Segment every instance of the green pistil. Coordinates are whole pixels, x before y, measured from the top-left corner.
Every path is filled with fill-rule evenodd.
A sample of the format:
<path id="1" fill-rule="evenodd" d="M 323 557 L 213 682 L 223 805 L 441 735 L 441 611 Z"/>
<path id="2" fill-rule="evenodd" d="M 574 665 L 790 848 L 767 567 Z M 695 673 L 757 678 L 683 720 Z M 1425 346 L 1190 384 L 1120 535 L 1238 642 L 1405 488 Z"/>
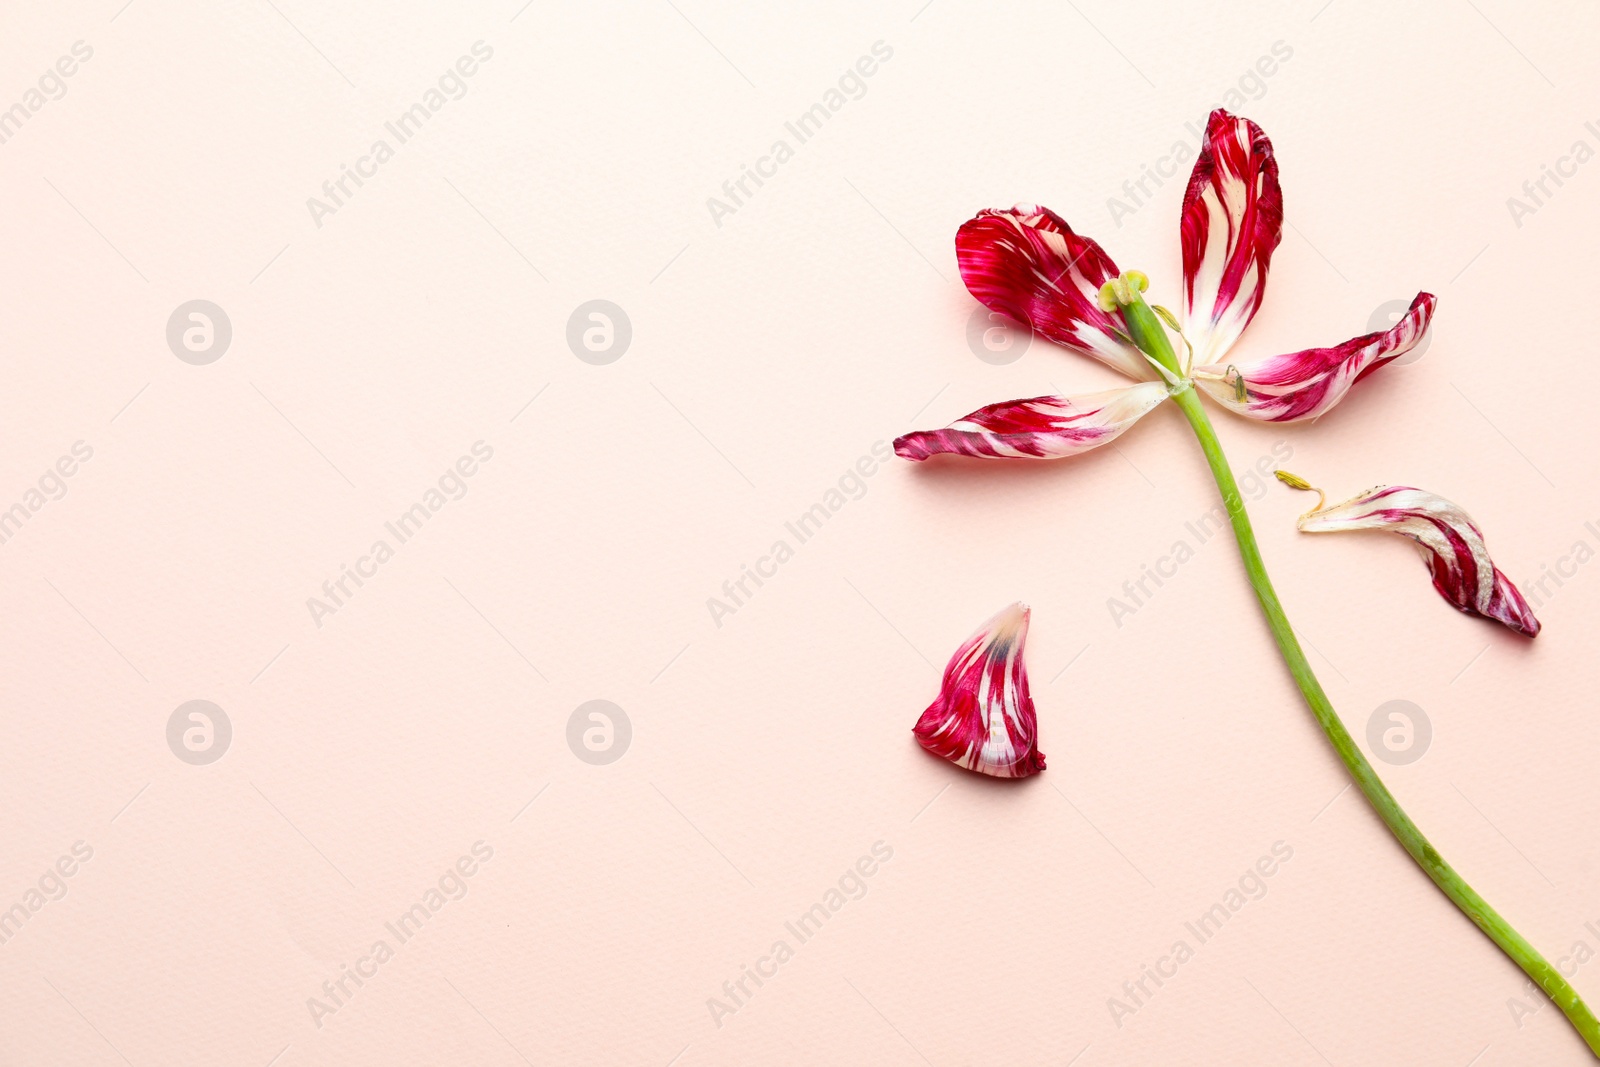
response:
<path id="1" fill-rule="evenodd" d="M 1098 295 L 1098 305 L 1105 311 L 1119 311 L 1132 343 L 1155 363 L 1170 373 L 1174 381 L 1184 378 L 1183 367 L 1173 348 L 1168 334 L 1157 315 L 1145 301 L 1141 293 L 1148 287 L 1148 279 L 1142 272 L 1128 271 L 1104 284 Z"/>

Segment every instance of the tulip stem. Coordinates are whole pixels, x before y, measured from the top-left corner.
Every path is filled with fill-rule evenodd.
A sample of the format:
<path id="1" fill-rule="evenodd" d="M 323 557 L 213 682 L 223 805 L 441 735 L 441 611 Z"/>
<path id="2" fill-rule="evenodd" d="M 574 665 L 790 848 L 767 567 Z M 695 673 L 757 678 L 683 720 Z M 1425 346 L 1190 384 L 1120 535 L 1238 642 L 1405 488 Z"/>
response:
<path id="1" fill-rule="evenodd" d="M 1173 397 L 1198 439 L 1229 514 L 1244 566 L 1283 658 L 1310 709 L 1357 786 L 1398 841 L 1441 891 L 1532 979 L 1562 1011 L 1596 1056 L 1600 1055 L 1600 1021 L 1563 976 L 1441 857 L 1385 786 L 1340 719 L 1316 677 L 1285 614 L 1265 568 L 1239 489 L 1208 417 L 1193 388 L 1184 388 Z"/>

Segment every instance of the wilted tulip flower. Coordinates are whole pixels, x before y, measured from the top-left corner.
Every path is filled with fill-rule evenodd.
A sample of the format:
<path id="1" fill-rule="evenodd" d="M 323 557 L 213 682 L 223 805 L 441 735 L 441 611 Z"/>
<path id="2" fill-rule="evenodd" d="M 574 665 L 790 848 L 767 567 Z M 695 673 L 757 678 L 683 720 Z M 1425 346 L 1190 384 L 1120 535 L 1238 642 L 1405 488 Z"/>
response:
<path id="1" fill-rule="evenodd" d="M 1237 414 L 1265 422 L 1295 422 L 1325 415 L 1358 383 L 1416 347 L 1428 330 L 1437 301 L 1420 291 L 1396 325 L 1328 347 L 1311 348 L 1240 363 L 1229 356 L 1259 308 L 1283 223 L 1283 202 L 1272 145 L 1258 125 L 1219 109 L 1212 114 L 1181 205 L 1182 290 L 1178 313 L 1144 301 L 1151 282 L 1143 272 L 1121 270 L 1100 246 L 1046 208 L 1030 205 L 981 212 L 959 228 L 955 244 L 962 277 L 974 298 L 1040 336 L 1136 380 L 1121 389 L 1075 396 L 1047 396 L 990 404 L 940 429 L 912 432 L 895 440 L 896 454 L 915 462 L 946 453 L 986 459 L 1050 459 L 1075 455 L 1108 443 L 1170 398 L 1192 427 L 1228 512 L 1246 572 L 1284 661 L 1311 710 L 1359 789 L 1405 850 L 1442 891 L 1555 1002 L 1599 1057 L 1600 1022 L 1566 979 L 1445 862 L 1391 795 L 1336 713 L 1311 668 L 1269 578 L 1235 479 L 1198 393 Z M 1021 662 L 1027 610 L 1018 605 L 1004 611 L 964 644 L 947 667 L 939 697 L 917 722 L 916 735 L 926 748 L 966 768 L 1016 778 L 1042 770 L 1034 712 Z M 1306 515 L 1299 528 L 1308 532 L 1377 528 L 1405 534 L 1421 547 L 1439 593 L 1461 610 L 1498 621 L 1531 638 L 1540 628 L 1526 602 L 1489 560 L 1480 530 L 1458 506 L 1422 490 L 1391 486 Z"/>

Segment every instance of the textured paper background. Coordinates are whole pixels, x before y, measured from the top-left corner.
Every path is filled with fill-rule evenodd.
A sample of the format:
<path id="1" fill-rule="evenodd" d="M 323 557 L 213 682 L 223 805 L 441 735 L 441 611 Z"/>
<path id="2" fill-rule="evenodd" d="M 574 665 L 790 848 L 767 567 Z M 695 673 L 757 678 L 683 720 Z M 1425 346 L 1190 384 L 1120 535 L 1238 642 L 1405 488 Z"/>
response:
<path id="1" fill-rule="evenodd" d="M 1535 644 L 1449 610 L 1401 541 L 1297 537 L 1305 496 L 1265 486 L 1251 508 L 1286 604 L 1354 733 L 1387 701 L 1413 701 L 1433 727 L 1423 758 L 1382 772 L 1444 854 L 1552 958 L 1599 946 L 1593 654 L 1600 598 L 1590 317 L 1600 166 L 1592 7 L 1488 0 L 1195 5 L 590 3 L 316 4 L 302 0 L 6 4 L 0 107 L 24 106 L 0 148 L 1 504 L 28 512 L 1 547 L 0 909 L 22 902 L 75 843 L 93 855 L 0 946 L 0 1061 L 21 1064 L 1067 1064 L 1579 1064 L 1587 1054 L 1559 1017 L 1415 869 L 1353 792 L 1280 667 L 1227 538 L 1193 543 L 1215 493 L 1178 413 L 1164 408 L 1103 454 L 1054 465 L 885 464 L 802 546 L 784 530 L 880 443 L 1000 399 L 1114 385 L 1111 373 L 1039 343 L 1008 364 L 976 358 L 950 240 L 976 209 L 1032 199 L 1050 205 L 1177 301 L 1176 213 L 1199 122 L 1225 101 L 1263 124 L 1277 146 L 1289 225 L 1241 359 L 1358 335 L 1386 303 L 1431 289 L 1441 306 L 1423 357 L 1372 379 L 1317 425 L 1276 428 L 1215 416 L 1236 467 L 1279 461 L 1341 496 L 1382 481 L 1422 485 L 1465 503 L 1519 583 L 1550 571 Z M 923 756 L 908 733 L 955 644 L 1009 599 L 1034 605 L 1030 661 L 1049 771 L 1022 784 L 984 781 Z M 610 365 L 581 362 L 565 341 L 569 315 L 593 298 L 624 309 L 633 340 Z M 196 298 L 226 311 L 232 344 L 207 366 L 180 361 L 165 340 L 169 315 Z M 168 748 L 168 718 L 191 699 L 223 708 L 233 733 L 222 759 L 195 767 Z M 590 766 L 566 741 L 573 710 L 596 698 L 623 708 L 633 732 L 622 759 Z M 479 441 L 493 454 L 405 545 L 384 530 Z M 1280 841 L 1293 855 L 1207 944 L 1185 930 Z M 893 857 L 806 943 L 786 930 L 877 843 Z M 805 145 L 784 130 L 877 44 L 893 53 Z M 479 42 L 493 53 L 403 146 L 386 129 Z M 403 945 L 387 929 L 480 842 L 493 856 Z M 719 226 L 705 203 L 782 137 L 795 152 Z M 1182 539 L 1195 555 L 1120 627 L 1106 604 Z M 718 626 L 706 604 L 783 537 L 795 553 Z M 1107 1003 L 1182 938 L 1195 954 L 1119 1025 Z M 381 138 L 395 151 L 318 226 L 306 204 Z M 395 554 L 320 621 L 306 604 L 382 538 Z M 707 1004 L 782 939 L 794 954 L 718 1023 Z M 48 503 L 27 495 L 77 441 L 92 452 Z M 356 965 L 372 974 L 318 1019 L 308 1001 Z M 1182 147 L 1178 174 L 1133 201 L 1124 187 Z M 27 96 L 78 41 L 93 52 L 68 78 Z M 1574 981 L 1600 999 L 1600 961 Z"/>

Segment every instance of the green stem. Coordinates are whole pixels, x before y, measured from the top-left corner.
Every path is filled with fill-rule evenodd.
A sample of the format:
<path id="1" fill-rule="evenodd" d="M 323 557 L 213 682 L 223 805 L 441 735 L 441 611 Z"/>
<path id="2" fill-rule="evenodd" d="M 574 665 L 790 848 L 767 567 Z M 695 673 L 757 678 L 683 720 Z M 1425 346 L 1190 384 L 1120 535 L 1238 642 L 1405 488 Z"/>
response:
<path id="1" fill-rule="evenodd" d="M 1442 891 L 1469 918 L 1557 1004 L 1596 1056 L 1600 1058 L 1600 1022 L 1563 975 L 1498 914 L 1438 853 L 1396 801 L 1347 731 L 1313 672 L 1281 606 L 1265 567 L 1239 489 L 1208 417 L 1191 386 L 1173 396 L 1198 439 L 1228 511 L 1247 574 L 1259 600 L 1284 661 L 1316 719 L 1357 786 L 1405 850 Z"/>

